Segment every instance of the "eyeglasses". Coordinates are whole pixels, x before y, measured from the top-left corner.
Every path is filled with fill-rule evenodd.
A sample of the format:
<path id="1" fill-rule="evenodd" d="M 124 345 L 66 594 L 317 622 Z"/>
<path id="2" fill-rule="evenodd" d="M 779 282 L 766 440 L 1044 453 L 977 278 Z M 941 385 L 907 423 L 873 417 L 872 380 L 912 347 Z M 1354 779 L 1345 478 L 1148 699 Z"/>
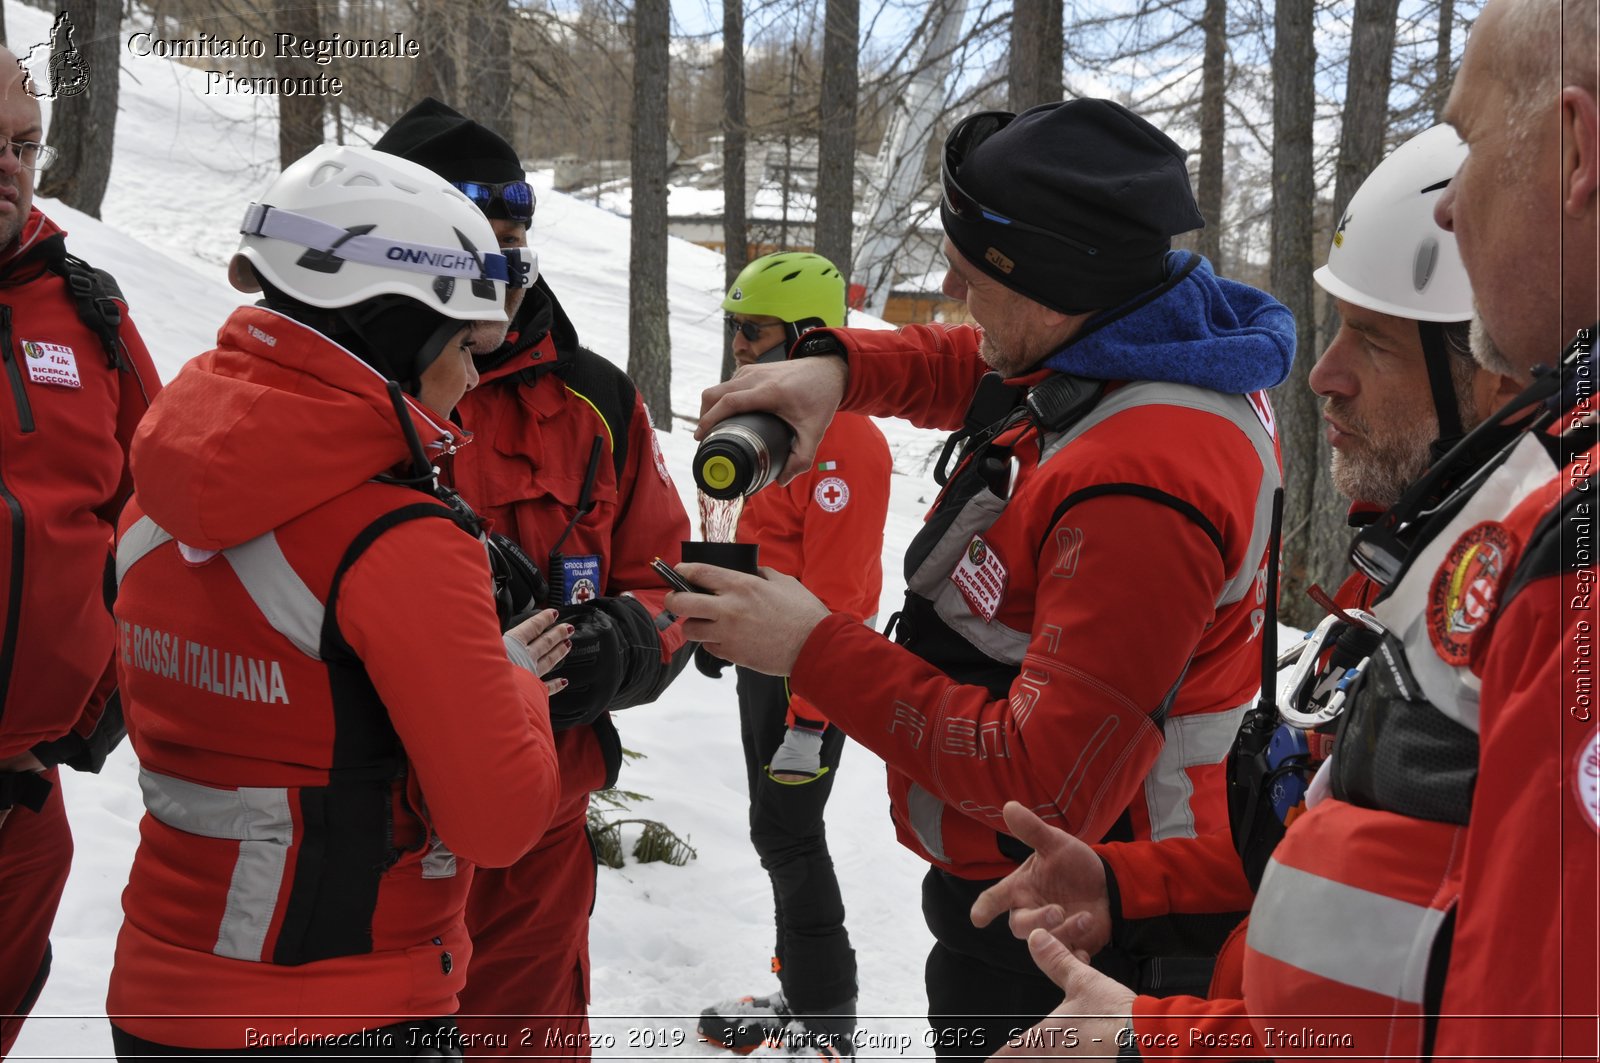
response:
<path id="1" fill-rule="evenodd" d="M 753 343 L 757 342 L 762 332 L 766 329 L 779 326 L 782 322 L 773 322 L 765 324 L 759 324 L 748 320 L 742 321 L 737 320 L 733 315 L 728 315 L 725 320 L 726 325 L 730 338 L 739 333 L 749 342 Z"/>
<path id="2" fill-rule="evenodd" d="M 536 205 L 536 197 L 530 185 L 526 181 L 518 180 L 499 183 L 464 181 L 452 181 L 452 185 L 462 192 L 476 205 L 487 214 L 497 201 L 503 205 L 511 220 L 531 225 Z"/>
<path id="3" fill-rule="evenodd" d="M 941 164 L 942 203 L 952 214 L 969 223 L 990 223 L 1047 237 L 1065 244 L 1086 255 L 1097 255 L 1098 248 L 1077 239 L 1011 218 L 981 204 L 961 187 L 955 178 L 960 166 L 980 144 L 1009 124 L 1017 115 L 1003 111 L 984 111 L 959 121 L 946 138 Z"/>
<path id="4" fill-rule="evenodd" d="M 6 137 L 0 137 L 0 158 L 8 151 L 18 159 L 22 168 L 32 170 L 47 166 L 53 161 L 57 153 L 54 148 L 38 142 L 14 140 Z"/>

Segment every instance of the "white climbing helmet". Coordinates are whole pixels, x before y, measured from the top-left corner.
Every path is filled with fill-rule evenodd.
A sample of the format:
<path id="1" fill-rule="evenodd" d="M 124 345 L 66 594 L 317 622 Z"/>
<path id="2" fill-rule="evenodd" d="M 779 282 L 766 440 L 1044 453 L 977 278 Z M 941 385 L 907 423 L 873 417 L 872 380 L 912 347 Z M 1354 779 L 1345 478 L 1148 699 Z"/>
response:
<path id="1" fill-rule="evenodd" d="M 1337 298 L 1377 312 L 1419 321 L 1442 322 L 1466 321 L 1473 316 L 1472 290 L 1453 234 L 1440 229 L 1432 216 L 1435 204 L 1468 152 L 1452 128 L 1440 124 L 1407 141 L 1380 163 L 1358 189 L 1339 219 L 1326 264 L 1313 274 L 1320 287 Z"/>
<path id="2" fill-rule="evenodd" d="M 507 265 L 489 221 L 463 193 L 425 167 L 371 148 L 323 144 L 288 166 L 249 209 L 240 228 L 243 238 L 229 269 L 230 282 L 241 291 L 261 290 L 244 263 L 282 292 L 310 306 L 327 309 L 349 307 L 386 294 L 408 297 L 454 320 L 503 322 Z"/>

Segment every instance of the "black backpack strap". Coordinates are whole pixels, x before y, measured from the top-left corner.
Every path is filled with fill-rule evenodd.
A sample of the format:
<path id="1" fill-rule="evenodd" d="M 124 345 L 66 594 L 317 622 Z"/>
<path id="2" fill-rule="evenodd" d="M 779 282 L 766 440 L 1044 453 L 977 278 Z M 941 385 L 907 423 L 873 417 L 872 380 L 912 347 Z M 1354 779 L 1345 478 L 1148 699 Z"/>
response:
<path id="1" fill-rule="evenodd" d="M 1498 611 L 1503 612 L 1516 597 L 1532 583 L 1593 566 L 1595 479 L 1576 466 L 1569 466 L 1567 470 L 1570 485 L 1557 502 L 1539 521 L 1532 532 L 1500 597 Z M 1584 591 L 1581 596 L 1587 600 L 1590 596 Z"/>
<path id="2" fill-rule="evenodd" d="M 608 428 L 616 479 L 621 482 L 629 448 L 629 436 L 633 410 L 636 403 L 637 389 L 629 377 L 621 370 L 591 350 L 580 347 L 563 377 L 565 386 L 594 407 Z"/>
<path id="3" fill-rule="evenodd" d="M 66 250 L 64 240 L 49 241 L 44 247 L 47 267 L 66 281 L 79 320 L 95 334 L 106 351 L 109 366 L 124 371 L 131 371 L 132 366 L 120 335 L 123 316 L 117 301 L 124 296 L 111 273 L 96 268 Z"/>
<path id="4" fill-rule="evenodd" d="M 399 506 L 383 514 L 364 527 L 350 543 L 334 571 L 325 607 L 325 616 L 320 650 L 324 658 L 333 657 L 355 658 L 354 652 L 337 629 L 337 606 L 344 576 L 354 564 L 382 534 L 403 523 L 424 518 L 441 518 L 451 521 L 472 537 L 478 538 L 477 530 L 469 526 L 467 519 L 443 503 L 436 501 L 424 501 Z"/>

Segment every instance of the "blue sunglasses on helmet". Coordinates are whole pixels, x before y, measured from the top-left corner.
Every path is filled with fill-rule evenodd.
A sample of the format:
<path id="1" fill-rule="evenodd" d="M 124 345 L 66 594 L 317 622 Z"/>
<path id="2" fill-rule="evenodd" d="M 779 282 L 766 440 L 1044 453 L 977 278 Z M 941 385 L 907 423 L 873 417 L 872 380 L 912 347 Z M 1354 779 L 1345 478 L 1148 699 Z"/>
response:
<path id="1" fill-rule="evenodd" d="M 505 214 L 510 220 L 531 225 L 536 205 L 536 197 L 530 185 L 524 179 L 498 183 L 470 181 L 454 181 L 450 183 L 464 194 L 489 217 L 493 217 L 490 211 L 497 203 L 503 206 Z"/>

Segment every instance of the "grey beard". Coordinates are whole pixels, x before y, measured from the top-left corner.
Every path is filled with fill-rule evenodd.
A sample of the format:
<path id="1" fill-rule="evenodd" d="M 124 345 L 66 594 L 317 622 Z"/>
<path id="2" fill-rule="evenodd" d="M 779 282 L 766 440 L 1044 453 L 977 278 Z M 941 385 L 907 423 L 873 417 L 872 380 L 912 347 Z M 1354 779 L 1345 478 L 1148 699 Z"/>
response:
<path id="1" fill-rule="evenodd" d="M 1492 373 L 1515 377 L 1519 375 L 1517 370 L 1489 335 L 1479 314 L 1475 313 L 1470 324 L 1469 342 L 1473 358 L 1484 369 Z"/>

